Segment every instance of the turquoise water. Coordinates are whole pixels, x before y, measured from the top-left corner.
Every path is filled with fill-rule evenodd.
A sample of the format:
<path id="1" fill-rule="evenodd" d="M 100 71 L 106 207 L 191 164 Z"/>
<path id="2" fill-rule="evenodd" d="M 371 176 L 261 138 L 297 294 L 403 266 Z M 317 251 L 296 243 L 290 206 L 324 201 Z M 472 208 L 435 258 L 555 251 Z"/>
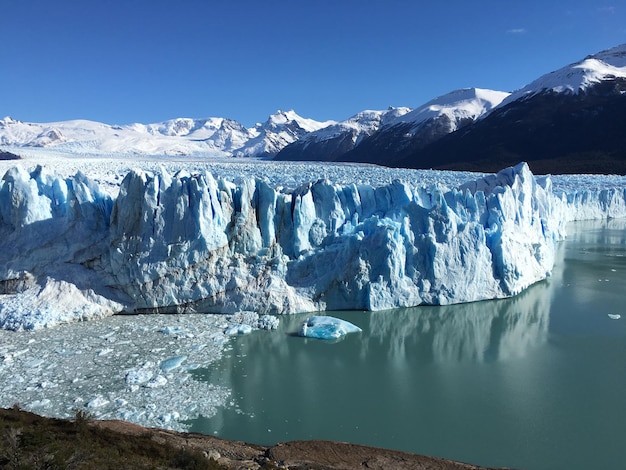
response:
<path id="1" fill-rule="evenodd" d="M 359 325 L 364 331 L 333 343 L 293 336 L 305 316 L 282 317 L 279 332 L 258 332 L 236 339 L 222 361 L 200 372 L 200 377 L 232 389 L 232 403 L 212 418 L 195 420 L 192 430 L 231 439 L 266 444 L 295 439 L 333 439 L 428 454 L 484 465 L 534 469 L 551 468 L 621 468 L 626 457 L 626 223 L 622 221 L 571 224 L 567 241 L 561 244 L 553 276 L 512 299 L 442 307 L 421 307 L 380 312 L 328 312 Z M 610 312 L 623 314 L 619 321 L 607 317 Z"/>

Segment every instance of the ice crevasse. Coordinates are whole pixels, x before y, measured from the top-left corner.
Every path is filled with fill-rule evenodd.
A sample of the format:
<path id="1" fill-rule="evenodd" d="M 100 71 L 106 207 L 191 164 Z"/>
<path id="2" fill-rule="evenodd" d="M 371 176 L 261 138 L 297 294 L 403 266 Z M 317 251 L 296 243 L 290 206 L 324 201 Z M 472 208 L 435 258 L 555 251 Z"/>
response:
<path id="1" fill-rule="evenodd" d="M 549 177 L 535 177 L 524 163 L 450 189 L 415 187 L 397 181 L 384 186 L 338 185 L 324 179 L 287 191 L 259 179 L 245 179 L 236 184 L 208 173 L 129 171 L 114 199 L 81 173 L 63 179 L 39 167 L 30 173 L 18 166 L 5 173 L 0 188 L 0 295 L 0 327 L 12 329 L 32 328 L 126 312 L 235 312 L 248 309 L 261 313 L 288 313 L 346 309 L 376 310 L 427 304 L 440 305 L 512 296 L 549 275 L 554 263 L 556 243 L 565 236 L 565 223 L 576 218 L 626 217 L 624 189 L 555 195 Z"/>

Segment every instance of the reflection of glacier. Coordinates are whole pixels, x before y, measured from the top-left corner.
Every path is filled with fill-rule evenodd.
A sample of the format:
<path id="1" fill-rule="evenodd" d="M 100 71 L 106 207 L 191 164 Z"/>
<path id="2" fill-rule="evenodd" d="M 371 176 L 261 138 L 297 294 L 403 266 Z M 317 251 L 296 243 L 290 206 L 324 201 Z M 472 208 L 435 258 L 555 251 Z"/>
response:
<path id="1" fill-rule="evenodd" d="M 568 233 L 568 239 L 577 242 L 593 243 L 608 246 L 615 246 L 624 245 L 624 233 L 626 230 L 626 218 L 619 219 L 593 220 L 585 220 L 575 223 L 574 230 Z"/>
<path id="2" fill-rule="evenodd" d="M 419 307 L 371 313 L 369 327 L 371 334 L 369 341 L 389 342 L 389 352 L 390 360 L 400 363 L 406 360 L 407 351 L 415 348 L 417 342 L 421 351 L 429 349 L 435 362 L 501 360 L 525 355 L 529 350 L 546 341 L 548 332 L 551 299 L 549 286 L 545 282 L 536 285 L 514 298 L 494 301 L 435 307 Z"/>
<path id="3" fill-rule="evenodd" d="M 345 309 L 377 310 L 426 304 L 441 305 L 514 296 L 552 271 L 557 241 L 563 237 L 565 222 L 574 218 L 625 215 L 624 191 L 587 191 L 581 196 L 553 196 L 550 178 L 535 178 L 524 163 L 452 189 L 414 187 L 398 182 L 378 187 L 366 185 L 337 185 L 325 179 L 286 192 L 261 180 L 246 179 L 237 184 L 205 174 L 132 171 L 123 180 L 117 198 L 110 198 L 82 173 L 64 180 L 39 168 L 30 173 L 16 167 L 5 174 L 0 191 L 0 293 L 11 294 L 0 303 L 0 326 L 17 330 L 121 312 L 233 312 L 241 309 L 272 313 Z"/>

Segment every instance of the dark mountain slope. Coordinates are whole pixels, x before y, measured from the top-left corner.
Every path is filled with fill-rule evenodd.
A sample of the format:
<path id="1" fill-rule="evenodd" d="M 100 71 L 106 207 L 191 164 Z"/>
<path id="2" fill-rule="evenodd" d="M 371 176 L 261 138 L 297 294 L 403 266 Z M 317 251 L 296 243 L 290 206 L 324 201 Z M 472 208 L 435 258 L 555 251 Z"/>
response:
<path id="1" fill-rule="evenodd" d="M 446 135 L 450 133 L 454 127 L 462 128 L 474 122 L 471 118 L 467 118 L 453 122 L 448 115 L 444 114 L 424 121 L 417 127 L 410 123 L 402 123 L 392 126 L 374 134 L 363 140 L 361 144 L 338 158 L 340 161 L 384 164 L 388 166 L 402 166 L 398 163 Z"/>
<path id="2" fill-rule="evenodd" d="M 487 171 L 491 172 L 526 160 L 534 173 L 626 173 L 626 78 L 614 78 L 599 83 L 575 94 L 547 91 L 514 101 L 497 108 L 481 120 L 444 137 L 424 148 L 394 162 L 396 166 L 415 168 L 430 168 Z"/>

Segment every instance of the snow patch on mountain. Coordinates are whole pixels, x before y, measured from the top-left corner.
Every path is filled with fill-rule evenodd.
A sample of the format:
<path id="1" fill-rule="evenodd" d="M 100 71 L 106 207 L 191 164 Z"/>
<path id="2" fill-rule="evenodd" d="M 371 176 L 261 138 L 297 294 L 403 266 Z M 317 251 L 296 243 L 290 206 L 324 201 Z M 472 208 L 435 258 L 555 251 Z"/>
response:
<path id="1" fill-rule="evenodd" d="M 474 121 L 498 105 L 510 94 L 506 92 L 476 88 L 468 88 L 456 90 L 436 98 L 410 112 L 399 117 L 387 125 L 391 127 L 399 124 L 410 124 L 414 129 L 424 122 L 428 120 L 446 116 L 450 123 L 449 133 L 457 130 L 461 122 Z"/>
<path id="2" fill-rule="evenodd" d="M 514 92 L 503 102 L 502 106 L 517 100 L 529 98 L 539 93 L 545 92 L 566 93 L 575 94 L 581 92 L 603 81 L 619 78 L 626 78 L 626 43 L 589 56 L 582 60 L 542 76 L 524 87 Z"/>
<path id="3" fill-rule="evenodd" d="M 251 138 L 243 145 L 239 148 L 232 151 L 234 157 L 246 157 L 257 156 L 272 157 L 285 147 L 290 144 L 297 141 L 309 133 L 316 131 L 334 123 L 333 121 L 320 122 L 310 119 L 302 118 L 292 110 L 285 112 L 280 110 L 270 116 L 266 122 L 257 124 L 251 132 Z"/>
<path id="4" fill-rule="evenodd" d="M 344 134 L 350 134 L 353 146 L 356 146 L 363 138 L 372 134 L 381 128 L 381 127 L 410 112 L 410 108 L 402 107 L 391 107 L 384 111 L 376 110 L 367 110 L 360 112 L 346 120 L 332 124 L 316 132 L 309 134 L 302 139 L 301 144 L 305 147 L 310 144 L 330 140 L 338 137 Z"/>

